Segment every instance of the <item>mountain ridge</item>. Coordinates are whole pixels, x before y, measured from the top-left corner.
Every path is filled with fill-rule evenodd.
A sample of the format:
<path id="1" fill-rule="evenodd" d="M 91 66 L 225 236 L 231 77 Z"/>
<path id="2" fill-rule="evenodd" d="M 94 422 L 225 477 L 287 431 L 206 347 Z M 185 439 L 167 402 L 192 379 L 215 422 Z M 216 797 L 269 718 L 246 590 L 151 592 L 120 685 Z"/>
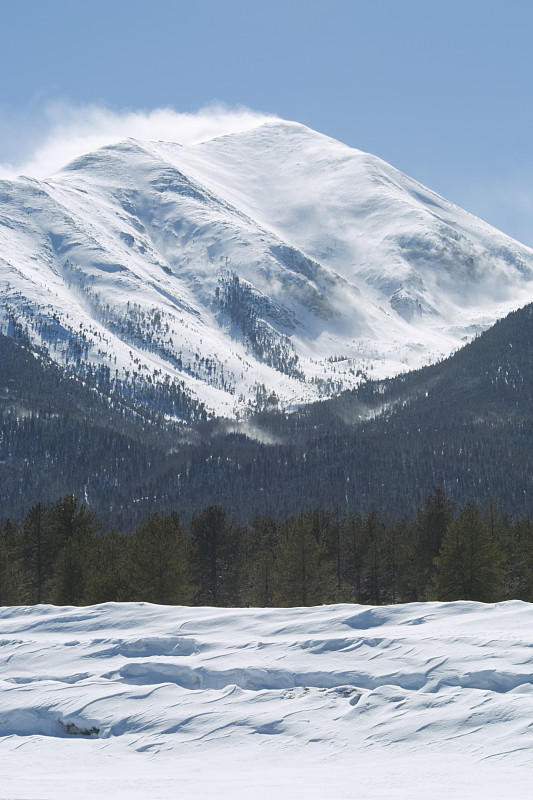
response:
<path id="1" fill-rule="evenodd" d="M 248 131 L 219 137 L 194 145 L 128 139 L 79 157 L 44 182 L 29 178 L 2 182 L 0 200 L 0 291 L 3 298 L 0 330 L 8 334 L 14 323 L 66 370 L 82 377 L 104 371 L 117 386 L 173 385 L 214 416 L 238 416 L 254 407 L 266 391 L 283 407 L 295 407 L 358 385 L 365 376 L 385 377 L 440 359 L 533 295 L 533 253 L 376 158 L 295 123 L 269 121 Z M 178 408 L 176 419 L 188 419 Z"/>

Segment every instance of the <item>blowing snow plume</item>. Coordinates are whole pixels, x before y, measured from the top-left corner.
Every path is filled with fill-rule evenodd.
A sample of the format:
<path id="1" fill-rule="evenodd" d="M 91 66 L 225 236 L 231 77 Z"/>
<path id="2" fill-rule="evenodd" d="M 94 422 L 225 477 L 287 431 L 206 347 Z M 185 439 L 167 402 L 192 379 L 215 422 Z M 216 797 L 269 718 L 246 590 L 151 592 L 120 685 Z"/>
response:
<path id="1" fill-rule="evenodd" d="M 19 151 L 0 163 L 0 178 L 12 178 L 21 175 L 42 179 L 52 175 L 73 159 L 106 145 L 114 144 L 126 138 L 136 138 L 144 140 L 163 140 L 189 145 L 224 135 L 245 131 L 277 117 L 241 107 L 231 109 L 221 104 L 213 104 L 193 113 L 179 112 L 171 108 L 114 111 L 93 105 L 75 107 L 65 103 L 55 103 L 45 109 L 44 118 L 35 123 L 35 132 L 24 130 L 25 137 Z M 3 138 L 15 140 L 16 136 L 7 137 Z M 0 139 L 0 148 L 4 143 Z"/>

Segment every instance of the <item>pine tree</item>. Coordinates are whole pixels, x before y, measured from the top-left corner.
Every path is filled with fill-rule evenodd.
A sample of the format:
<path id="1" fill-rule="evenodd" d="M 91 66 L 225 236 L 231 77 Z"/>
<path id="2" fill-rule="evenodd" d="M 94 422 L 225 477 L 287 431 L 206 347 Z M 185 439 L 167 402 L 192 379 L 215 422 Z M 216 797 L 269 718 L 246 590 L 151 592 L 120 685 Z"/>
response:
<path id="1" fill-rule="evenodd" d="M 363 596 L 364 602 L 379 606 L 383 601 L 383 587 L 385 566 L 383 548 L 383 541 L 384 527 L 375 509 L 373 509 L 365 520 L 363 528 L 363 536 L 367 543 L 363 574 Z"/>
<path id="2" fill-rule="evenodd" d="M 41 503 L 37 503 L 28 511 L 22 523 L 21 550 L 22 561 L 27 581 L 28 599 L 30 603 L 42 603 L 45 584 L 52 578 L 53 562 L 52 556 L 53 548 L 50 539 L 51 534 L 50 527 L 49 511 Z"/>
<path id="3" fill-rule="evenodd" d="M 362 603 L 363 589 L 363 579 L 364 561 L 368 545 L 364 523 L 360 514 L 349 514 L 343 518 L 340 526 L 341 550 L 342 583 L 346 588 L 343 599 L 350 602 Z"/>
<path id="4" fill-rule="evenodd" d="M 396 584 L 393 596 L 391 593 L 391 602 L 414 602 L 425 593 L 425 586 L 422 590 L 421 561 L 418 549 L 417 523 L 402 520 L 391 525 L 394 542 L 394 557 L 396 561 Z M 390 549 L 390 545 L 386 544 L 386 549 L 389 554 L 389 561 L 387 570 L 390 574 L 392 569 Z M 428 564 L 423 571 L 425 575 L 431 568 L 435 570 L 434 564 Z"/>
<path id="5" fill-rule="evenodd" d="M 184 531 L 177 514 L 172 513 L 164 517 L 154 513 L 136 531 L 130 546 L 131 556 L 133 590 L 136 599 L 161 604 L 188 604 L 195 594 L 191 573 L 191 541 Z"/>
<path id="6" fill-rule="evenodd" d="M 425 591 L 435 574 L 435 559 L 439 552 L 446 530 L 453 518 L 453 506 L 441 488 L 436 488 L 433 493 L 425 497 L 423 509 L 418 511 L 417 517 L 416 540 L 416 548 L 413 568 L 414 600 L 421 600 L 426 599 Z"/>
<path id="7" fill-rule="evenodd" d="M 303 514 L 296 518 L 291 518 L 283 524 L 276 566 L 276 587 L 273 599 L 278 606 L 309 606 L 330 601 L 334 591 L 334 577 L 332 573 L 330 561 L 326 558 L 326 546 L 324 532 L 316 529 L 316 516 Z"/>
<path id="8" fill-rule="evenodd" d="M 409 546 L 414 534 L 413 526 L 402 520 L 382 528 L 380 548 L 383 560 L 382 571 L 382 594 L 381 601 L 388 604 L 394 604 L 403 600 L 408 592 L 408 585 L 406 579 L 408 570 L 410 550 Z"/>
<path id="9" fill-rule="evenodd" d="M 432 582 L 431 595 L 441 601 L 470 600 L 489 602 L 501 599 L 502 588 L 501 581 L 501 555 L 495 543 L 490 536 L 490 531 L 483 519 L 476 504 L 468 504 L 454 521 L 450 524 L 445 533 L 439 555 L 435 561 L 437 572 Z"/>
<path id="10" fill-rule="evenodd" d="M 8 519 L 0 529 L 0 605 L 16 605 L 27 601 L 26 582 L 22 562 L 20 556 L 21 544 L 20 546 L 21 532 L 19 527 Z"/>
<path id="11" fill-rule="evenodd" d="M 250 529 L 246 531 L 245 540 L 244 558 L 245 568 L 243 572 L 245 583 L 242 599 L 247 605 L 262 607 L 268 607 L 274 605 L 275 573 L 277 551 L 279 540 L 279 525 L 273 517 L 267 515 L 255 517 L 252 521 Z"/>
<path id="12" fill-rule="evenodd" d="M 490 515 L 495 538 L 503 555 L 503 575 L 504 599 L 518 599 L 530 602 L 533 601 L 533 525 L 530 519 L 519 520 L 513 523 L 508 517 L 497 515 Z"/>
<path id="13" fill-rule="evenodd" d="M 0 539 L 0 606 L 15 605 L 22 601 L 19 589 L 20 585 L 20 577 L 18 569 L 6 542 L 3 536 Z"/>
<path id="14" fill-rule="evenodd" d="M 95 537 L 92 541 L 89 554 L 89 561 L 86 572 L 84 602 L 91 604 L 106 602 L 125 602 L 134 600 L 135 596 L 134 578 L 129 554 L 133 537 L 119 534 L 113 530 L 106 535 L 101 537 Z"/>
<path id="15" fill-rule="evenodd" d="M 50 537 L 53 549 L 57 554 L 54 564 L 53 585 L 53 599 L 56 604 L 82 605 L 85 593 L 85 582 L 88 570 L 92 540 L 98 528 L 95 522 L 95 514 L 88 511 L 84 505 L 80 505 L 74 496 L 68 495 L 56 503 L 50 510 Z"/>
<path id="16" fill-rule="evenodd" d="M 191 531 L 198 589 L 197 600 L 200 604 L 213 605 L 233 605 L 238 602 L 239 593 L 238 580 L 240 560 L 241 529 L 231 525 L 227 517 L 226 511 L 219 505 L 208 507 L 191 521 Z"/>

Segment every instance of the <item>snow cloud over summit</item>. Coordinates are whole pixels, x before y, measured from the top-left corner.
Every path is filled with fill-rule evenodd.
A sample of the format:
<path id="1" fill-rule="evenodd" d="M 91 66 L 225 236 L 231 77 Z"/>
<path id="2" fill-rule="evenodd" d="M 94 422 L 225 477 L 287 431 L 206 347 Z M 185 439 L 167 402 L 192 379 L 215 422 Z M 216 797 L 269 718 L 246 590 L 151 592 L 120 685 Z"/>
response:
<path id="1" fill-rule="evenodd" d="M 115 111 L 94 105 L 84 106 L 74 106 L 64 103 L 54 103 L 46 108 L 43 116 L 32 130 L 25 129 L 23 139 L 14 145 L 16 132 L 0 138 L 0 178 L 12 178 L 23 175 L 41 179 L 53 174 L 74 158 L 103 146 L 131 137 L 143 140 L 162 140 L 190 144 L 250 129 L 276 117 L 243 107 L 229 108 L 221 104 L 213 104 L 193 113 L 179 112 L 171 108 Z M 7 148 L 11 150 L 7 157 L 1 153 Z"/>

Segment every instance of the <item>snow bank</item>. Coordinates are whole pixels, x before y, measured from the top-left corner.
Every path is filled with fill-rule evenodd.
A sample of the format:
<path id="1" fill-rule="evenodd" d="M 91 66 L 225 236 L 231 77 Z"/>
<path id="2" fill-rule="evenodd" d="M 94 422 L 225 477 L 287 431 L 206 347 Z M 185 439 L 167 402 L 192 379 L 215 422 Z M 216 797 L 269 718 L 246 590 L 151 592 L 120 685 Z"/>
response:
<path id="1" fill-rule="evenodd" d="M 298 609 L 222 609 L 165 607 L 142 604 L 106 604 L 83 609 L 46 606 L 0 609 L 0 798 L 114 797 L 119 798 L 310 798 L 529 798 L 533 760 L 533 606 L 518 602 L 489 605 L 467 603 L 417 604 L 376 608 L 346 605 Z"/>

